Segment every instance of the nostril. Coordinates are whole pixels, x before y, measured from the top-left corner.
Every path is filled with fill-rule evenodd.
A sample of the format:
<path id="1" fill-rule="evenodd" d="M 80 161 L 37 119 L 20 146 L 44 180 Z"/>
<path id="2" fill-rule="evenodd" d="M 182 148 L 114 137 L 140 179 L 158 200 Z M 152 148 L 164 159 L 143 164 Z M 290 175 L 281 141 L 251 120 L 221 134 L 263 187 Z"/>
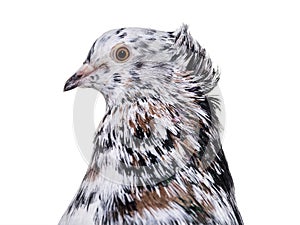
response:
<path id="1" fill-rule="evenodd" d="M 82 77 L 83 75 L 83 73 L 77 73 L 75 78 L 74 76 L 74 79 L 77 79 Z"/>
<path id="2" fill-rule="evenodd" d="M 74 75 L 74 78 L 81 78 L 84 74 L 84 72 L 80 70 L 81 71 L 77 71 Z"/>

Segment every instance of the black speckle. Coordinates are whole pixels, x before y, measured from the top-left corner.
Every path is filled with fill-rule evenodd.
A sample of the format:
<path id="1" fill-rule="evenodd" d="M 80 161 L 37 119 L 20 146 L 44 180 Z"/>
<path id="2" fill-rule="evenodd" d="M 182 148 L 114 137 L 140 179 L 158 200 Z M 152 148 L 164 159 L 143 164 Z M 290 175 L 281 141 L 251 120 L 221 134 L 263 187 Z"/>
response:
<path id="1" fill-rule="evenodd" d="M 189 39 L 188 38 L 186 45 L 187 45 L 187 49 L 190 49 L 191 47 L 191 45 L 190 47 L 191 43 Z"/>
<path id="2" fill-rule="evenodd" d="M 174 149 L 173 141 L 171 135 L 172 134 L 173 134 L 171 131 L 167 130 L 167 138 L 168 139 L 164 140 L 163 144 L 163 148 L 167 149 L 168 151 L 172 151 L 172 149 Z"/>
<path id="3" fill-rule="evenodd" d="M 81 205 L 85 204 L 86 200 L 85 197 L 85 193 L 83 189 L 81 188 L 77 194 L 73 203 L 73 207 L 74 205 L 75 209 L 78 209 Z M 70 212 L 72 208 L 72 206 L 70 206 L 70 209 L 69 207 L 68 212 Z"/>
<path id="4" fill-rule="evenodd" d="M 135 65 L 136 68 L 140 69 L 143 65 L 143 63 L 141 62 L 136 62 Z"/>
<path id="5" fill-rule="evenodd" d="M 216 188 L 219 190 L 222 188 L 225 192 L 226 193 L 231 193 L 233 185 L 233 181 L 229 171 L 228 165 L 224 153 L 222 149 L 219 149 L 219 150 L 215 159 L 215 163 L 218 164 L 221 169 L 221 174 L 216 173 L 216 172 L 213 166 L 208 167 L 207 172 L 212 176 L 215 183 Z"/>
<path id="6" fill-rule="evenodd" d="M 121 81 L 121 79 L 119 78 L 114 78 L 114 81 L 120 83 Z"/>
<path id="7" fill-rule="evenodd" d="M 209 142 L 209 138 L 207 128 L 203 127 L 205 128 L 200 128 L 199 131 L 199 139 L 200 137 L 199 141 L 198 141 L 202 148 L 205 149 L 207 146 Z M 201 157 L 204 153 L 204 152 L 203 150 L 201 153 L 202 154 Z"/>
<path id="8" fill-rule="evenodd" d="M 125 146 L 125 149 L 128 154 L 133 155 L 133 151 L 132 148 Z"/>
<path id="9" fill-rule="evenodd" d="M 111 114 L 111 108 L 104 116 L 102 120 L 103 123 L 107 117 L 107 116 Z"/>
<path id="10" fill-rule="evenodd" d="M 113 138 L 116 139 L 115 129 L 114 131 L 113 129 Z"/>
<path id="11" fill-rule="evenodd" d="M 112 148 L 113 147 L 113 143 L 112 142 L 110 133 L 108 133 L 107 138 L 108 138 L 104 143 L 106 148 Z"/>
<path id="12" fill-rule="evenodd" d="M 139 38 L 137 38 L 139 37 L 135 38 L 129 41 L 132 43 L 136 42 L 136 40 L 137 42 Z"/>
<path id="13" fill-rule="evenodd" d="M 150 94 L 150 98 L 155 101 L 154 103 L 152 104 L 155 105 L 157 104 L 155 103 L 156 101 L 160 102 L 160 100 L 159 96 L 155 95 L 157 96 L 151 95 Z"/>
<path id="14" fill-rule="evenodd" d="M 123 215 L 124 213 L 124 217 L 126 214 L 126 216 L 131 215 L 137 210 L 137 206 L 135 201 L 132 201 L 126 197 L 122 200 L 119 197 L 115 196 L 114 199 L 114 208 L 119 210 L 117 214 L 114 210 L 114 214 L 110 217 L 113 218 L 119 218 L 115 215 Z M 125 189 L 122 190 L 124 191 L 129 195 L 132 193 L 130 192 Z M 110 219 L 110 221 L 108 222 L 102 224 L 112 224 Z M 112 223 L 118 224 L 120 224 L 113 220 L 114 222 Z M 99 224 L 98 222 L 97 224 Z"/>
<path id="15" fill-rule="evenodd" d="M 147 165 L 145 160 L 143 156 L 138 152 L 137 153 L 139 159 L 138 164 L 139 162 L 139 166 L 146 166 Z"/>
<path id="16" fill-rule="evenodd" d="M 155 149 L 155 150 L 160 156 L 164 155 L 164 154 L 160 147 L 156 146 Z"/>
<path id="17" fill-rule="evenodd" d="M 103 132 L 103 125 L 99 131 L 98 131 L 97 135 L 101 135 Z"/>
<path id="18" fill-rule="evenodd" d="M 90 204 L 93 203 L 95 198 L 96 192 L 91 192 L 88 198 L 87 199 L 87 211 L 88 211 Z"/>
<path id="19" fill-rule="evenodd" d="M 119 73 L 114 73 L 113 76 L 114 81 L 117 82 L 121 82 L 121 77 Z"/>
<path id="20" fill-rule="evenodd" d="M 134 134 L 137 138 L 142 139 L 144 139 L 144 134 L 143 129 L 139 126 L 137 126 L 135 132 L 135 134 Z"/>
<path id="21" fill-rule="evenodd" d="M 147 130 L 146 134 L 148 138 L 151 136 L 151 132 L 150 129 L 147 129 Z"/>
<path id="22" fill-rule="evenodd" d="M 175 38 L 174 33 L 175 32 L 168 32 L 170 38 Z"/>
<path id="23" fill-rule="evenodd" d="M 155 38 L 148 38 L 147 40 L 151 41 L 155 41 L 157 39 Z"/>
<path id="24" fill-rule="evenodd" d="M 129 71 L 130 75 L 135 76 L 136 76 L 140 75 L 133 70 L 131 70 Z"/>
<path id="25" fill-rule="evenodd" d="M 157 163 L 157 157 L 150 152 L 148 152 L 150 151 L 146 152 L 147 156 L 150 160 L 151 163 L 153 164 Z"/>
<path id="26" fill-rule="evenodd" d="M 184 35 L 182 42 L 182 43 L 186 43 L 187 41 L 186 35 L 185 37 Z"/>
<path id="27" fill-rule="evenodd" d="M 166 63 L 160 62 L 155 65 L 151 67 L 153 68 L 164 68 L 168 65 Z"/>
<path id="28" fill-rule="evenodd" d="M 176 36 L 175 39 L 175 44 L 177 42 L 181 35 L 180 31 Z"/>
<path id="29" fill-rule="evenodd" d="M 197 87 L 188 88 L 186 89 L 187 91 L 195 93 L 200 95 L 204 94 L 201 92 L 201 87 L 197 86 Z"/>
<path id="30" fill-rule="evenodd" d="M 126 28 L 120 28 L 120 29 L 116 31 L 116 33 L 117 35 Z"/>
<path id="31" fill-rule="evenodd" d="M 125 31 L 123 34 L 119 35 L 120 38 L 123 38 L 128 35 L 127 34 Z"/>
<path id="32" fill-rule="evenodd" d="M 194 52 L 195 51 L 195 47 L 193 43 L 191 46 L 191 51 Z"/>

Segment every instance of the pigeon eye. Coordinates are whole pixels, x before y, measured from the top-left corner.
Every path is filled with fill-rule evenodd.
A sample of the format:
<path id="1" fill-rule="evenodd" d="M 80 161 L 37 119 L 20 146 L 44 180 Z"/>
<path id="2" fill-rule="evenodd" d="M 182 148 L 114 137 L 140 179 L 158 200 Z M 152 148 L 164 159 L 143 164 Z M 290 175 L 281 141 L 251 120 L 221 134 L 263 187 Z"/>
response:
<path id="1" fill-rule="evenodd" d="M 124 46 L 119 48 L 115 51 L 115 59 L 120 62 L 123 62 L 129 58 L 130 54 L 129 50 L 125 47 Z"/>

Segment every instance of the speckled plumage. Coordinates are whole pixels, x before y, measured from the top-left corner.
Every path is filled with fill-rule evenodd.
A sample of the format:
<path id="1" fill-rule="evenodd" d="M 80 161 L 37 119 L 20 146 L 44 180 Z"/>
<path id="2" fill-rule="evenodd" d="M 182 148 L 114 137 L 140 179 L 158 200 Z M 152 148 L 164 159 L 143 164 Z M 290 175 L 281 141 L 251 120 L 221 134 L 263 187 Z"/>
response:
<path id="1" fill-rule="evenodd" d="M 188 26 L 184 25 L 175 32 L 167 32 L 138 28 L 124 28 L 107 32 L 97 39 L 93 45 L 83 66 L 66 82 L 65 91 L 78 86 L 95 88 L 103 94 L 107 104 L 105 116 L 97 129 L 94 141 L 94 152 L 91 162 L 77 194 L 61 219 L 58 225 L 96 225 L 105 224 L 112 225 L 123 224 L 142 225 L 146 224 L 161 225 L 174 224 L 239 225 L 243 223 L 236 205 L 233 183 L 220 142 L 220 124 L 216 112 L 219 108 L 219 98 L 208 95 L 216 86 L 219 79 L 219 71 L 212 66 L 211 60 L 204 49 L 194 40 L 187 30 Z M 130 52 L 130 57 L 122 62 L 115 60 L 114 49 L 124 45 Z"/>

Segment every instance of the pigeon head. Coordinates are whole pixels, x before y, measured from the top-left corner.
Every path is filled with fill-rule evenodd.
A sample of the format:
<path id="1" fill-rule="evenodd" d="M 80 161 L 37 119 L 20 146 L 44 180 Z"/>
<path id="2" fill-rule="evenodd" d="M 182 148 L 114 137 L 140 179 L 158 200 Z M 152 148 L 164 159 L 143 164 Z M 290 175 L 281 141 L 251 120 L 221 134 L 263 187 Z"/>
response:
<path id="1" fill-rule="evenodd" d="M 206 54 L 205 49 L 200 46 L 191 36 L 188 31 L 186 25 L 173 32 L 164 32 L 151 29 L 137 28 L 124 28 L 108 31 L 95 41 L 90 50 L 86 59 L 81 67 L 72 77 L 68 79 L 63 90 L 67 91 L 77 87 L 84 87 L 97 89 L 103 94 L 106 100 L 115 104 L 119 101 L 125 98 L 132 99 L 143 97 L 156 97 L 163 94 L 167 97 L 174 94 L 191 87 L 190 83 L 197 83 L 196 91 L 204 93 L 208 92 L 216 85 L 218 78 L 218 73 L 212 67 L 210 59 Z"/>

